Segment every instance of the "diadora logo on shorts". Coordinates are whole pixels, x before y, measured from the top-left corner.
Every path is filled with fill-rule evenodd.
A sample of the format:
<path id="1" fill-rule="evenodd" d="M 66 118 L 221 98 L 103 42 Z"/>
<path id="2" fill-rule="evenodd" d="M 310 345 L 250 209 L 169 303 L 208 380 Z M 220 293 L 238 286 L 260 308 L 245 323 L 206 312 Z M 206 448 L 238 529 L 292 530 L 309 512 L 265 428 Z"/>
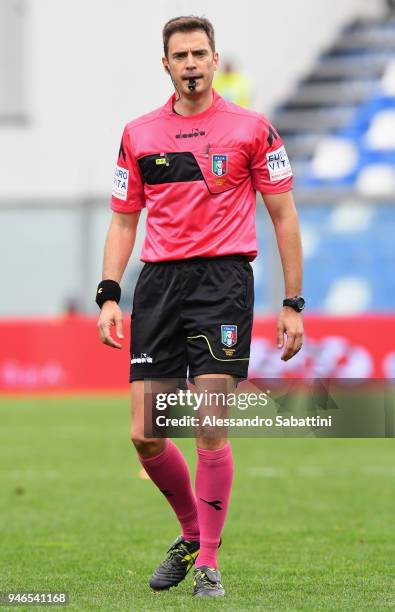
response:
<path id="1" fill-rule="evenodd" d="M 180 132 L 174 136 L 176 139 L 187 138 L 192 138 L 206 135 L 205 131 L 203 131 L 197 128 L 193 128 L 191 132 L 187 133 Z"/>
<path id="2" fill-rule="evenodd" d="M 212 154 L 212 171 L 216 176 L 220 177 L 224 176 L 227 172 L 228 168 L 228 156 L 223 154 Z"/>
<path id="3" fill-rule="evenodd" d="M 136 357 L 133 355 L 131 360 L 131 364 L 152 363 L 153 363 L 153 358 L 144 353 L 142 353 L 141 352 L 140 357 Z"/>
<path id="4" fill-rule="evenodd" d="M 224 346 L 230 347 L 234 346 L 237 342 L 237 325 L 221 325 L 221 341 Z"/>

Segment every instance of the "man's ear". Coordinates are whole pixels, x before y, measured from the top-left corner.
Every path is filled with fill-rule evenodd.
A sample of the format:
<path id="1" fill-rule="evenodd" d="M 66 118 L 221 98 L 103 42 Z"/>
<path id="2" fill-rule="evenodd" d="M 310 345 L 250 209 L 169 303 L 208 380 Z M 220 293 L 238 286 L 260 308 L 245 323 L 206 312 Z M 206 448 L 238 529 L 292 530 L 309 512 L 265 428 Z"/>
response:
<path id="1" fill-rule="evenodd" d="M 219 57 L 218 52 L 215 52 L 213 56 L 214 71 L 215 69 L 216 71 L 218 67 Z"/>
<path id="2" fill-rule="evenodd" d="M 166 57 L 163 57 L 162 59 L 162 63 L 165 70 L 168 74 L 170 74 L 170 70 L 168 65 L 168 61 Z"/>

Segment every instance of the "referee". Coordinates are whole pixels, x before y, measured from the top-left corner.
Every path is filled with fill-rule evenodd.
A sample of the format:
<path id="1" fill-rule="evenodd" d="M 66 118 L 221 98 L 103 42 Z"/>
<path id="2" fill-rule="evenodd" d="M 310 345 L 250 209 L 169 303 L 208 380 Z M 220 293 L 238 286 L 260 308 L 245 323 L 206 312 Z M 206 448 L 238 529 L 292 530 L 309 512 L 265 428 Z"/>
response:
<path id="1" fill-rule="evenodd" d="M 200 430 L 197 436 L 197 468 L 194 492 L 186 460 L 170 438 L 144 437 L 144 387 L 154 389 L 154 381 L 162 381 L 162 390 L 169 381 L 191 379 L 198 390 L 222 391 L 234 388 L 238 380 L 247 378 L 253 315 L 254 288 L 251 262 L 257 255 L 255 222 L 256 192 L 261 192 L 274 226 L 284 274 L 285 294 L 277 325 L 277 346 L 282 350 L 281 359 L 287 361 L 300 350 L 303 341 L 302 256 L 299 227 L 292 192 L 292 170 L 280 135 L 262 114 L 247 110 L 223 99 L 211 87 L 218 63 L 213 26 L 207 19 L 189 16 L 171 19 L 163 28 L 164 55 L 162 62 L 173 83 L 175 92 L 163 106 L 128 123 L 124 129 L 115 174 L 112 201 L 112 218 L 105 245 L 102 280 L 98 287 L 96 300 L 101 310 L 98 326 L 102 343 L 121 349 L 122 313 L 118 305 L 121 292 L 119 284 L 133 249 L 140 212 L 147 207 L 146 234 L 140 259 L 145 263 L 135 289 L 131 321 L 131 366 L 130 370 L 132 417 L 131 438 L 143 467 L 174 510 L 182 530 L 152 575 L 149 583 L 152 589 L 163 590 L 179 584 L 194 564 L 194 597 L 219 597 L 225 594 L 218 566 L 217 554 L 226 517 L 233 481 L 233 462 L 231 445 L 225 433 Z M 117 341 L 110 335 L 112 325 L 116 328 Z"/>

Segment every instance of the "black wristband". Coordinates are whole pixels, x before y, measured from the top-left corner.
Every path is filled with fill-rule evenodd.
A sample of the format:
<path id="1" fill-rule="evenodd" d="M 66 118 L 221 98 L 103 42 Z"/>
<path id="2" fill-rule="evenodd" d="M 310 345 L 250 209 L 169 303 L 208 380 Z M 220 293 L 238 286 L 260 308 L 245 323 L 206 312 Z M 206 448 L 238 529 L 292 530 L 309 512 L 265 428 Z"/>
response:
<path id="1" fill-rule="evenodd" d="M 106 300 L 116 301 L 118 304 L 121 297 L 121 290 L 120 286 L 116 281 L 107 279 L 109 280 L 102 280 L 99 284 L 97 289 L 96 298 L 96 302 L 100 309 L 101 308 Z"/>

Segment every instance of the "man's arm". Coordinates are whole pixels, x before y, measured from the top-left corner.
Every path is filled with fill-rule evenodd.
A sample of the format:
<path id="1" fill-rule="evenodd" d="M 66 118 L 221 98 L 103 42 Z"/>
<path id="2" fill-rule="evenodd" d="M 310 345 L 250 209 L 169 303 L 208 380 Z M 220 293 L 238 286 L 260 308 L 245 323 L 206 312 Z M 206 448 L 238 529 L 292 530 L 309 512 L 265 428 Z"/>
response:
<path id="1" fill-rule="evenodd" d="M 113 212 L 110 227 L 107 236 L 104 249 L 102 281 L 109 279 L 120 283 L 121 279 L 134 247 L 137 227 L 141 211 L 130 213 L 125 213 Z M 115 325 L 118 338 L 123 339 L 122 322 L 122 312 L 116 301 L 107 300 L 102 307 L 100 316 L 98 322 L 99 335 L 103 343 L 116 348 L 122 348 L 121 344 L 112 339 L 110 332 L 111 327 Z"/>
<path id="2" fill-rule="evenodd" d="M 262 194 L 267 209 L 270 215 L 274 227 L 284 275 L 285 297 L 290 298 L 302 294 L 303 258 L 299 224 L 292 191 L 279 194 Z M 287 361 L 299 351 L 303 342 L 303 324 L 302 315 L 289 307 L 283 307 L 278 317 L 277 326 L 277 346 L 281 349 L 284 345 L 284 334 L 288 335 L 287 340 L 281 359 Z"/>
<path id="3" fill-rule="evenodd" d="M 138 222 L 141 210 L 133 213 L 125 213 L 113 212 L 110 226 L 107 235 L 104 250 L 102 280 L 109 279 L 120 282 L 123 274 L 132 252 L 134 246 Z"/>

